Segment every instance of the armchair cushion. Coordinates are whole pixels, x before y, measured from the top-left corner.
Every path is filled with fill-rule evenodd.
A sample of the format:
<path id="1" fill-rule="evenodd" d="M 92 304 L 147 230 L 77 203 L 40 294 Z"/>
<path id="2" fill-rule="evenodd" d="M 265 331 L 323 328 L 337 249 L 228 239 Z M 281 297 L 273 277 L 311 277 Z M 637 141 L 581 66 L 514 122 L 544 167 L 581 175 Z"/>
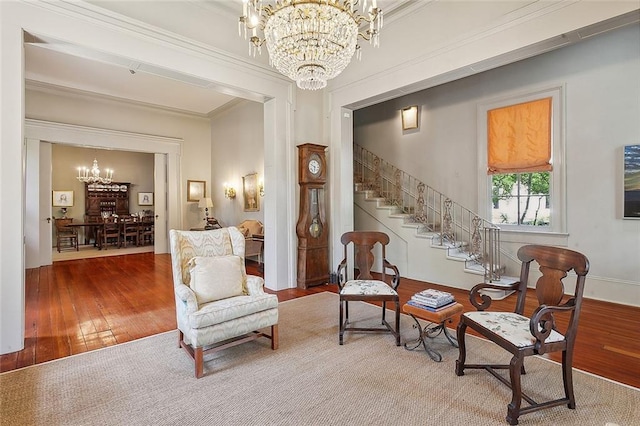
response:
<path id="1" fill-rule="evenodd" d="M 265 293 L 259 296 L 240 296 L 214 301 L 200 306 L 199 310 L 189 315 L 188 326 L 194 329 L 199 329 L 227 322 L 229 321 L 272 309 L 278 306 L 277 296 Z"/>
<path id="2" fill-rule="evenodd" d="M 232 255 L 230 256 L 204 257 L 196 256 L 189 261 L 189 265 L 191 278 L 190 286 L 196 295 L 198 304 L 201 304 L 236 296 L 242 295 L 246 286 L 246 278 L 243 273 L 242 260 L 240 256 Z"/>
<path id="3" fill-rule="evenodd" d="M 483 327 L 497 334 L 517 347 L 533 346 L 536 341 L 536 337 L 531 334 L 530 327 L 530 318 L 515 313 L 503 312 L 476 311 L 462 314 Z M 558 342 L 564 340 L 564 336 L 555 330 L 551 330 L 551 334 L 546 338 L 545 343 L 549 343 Z"/>

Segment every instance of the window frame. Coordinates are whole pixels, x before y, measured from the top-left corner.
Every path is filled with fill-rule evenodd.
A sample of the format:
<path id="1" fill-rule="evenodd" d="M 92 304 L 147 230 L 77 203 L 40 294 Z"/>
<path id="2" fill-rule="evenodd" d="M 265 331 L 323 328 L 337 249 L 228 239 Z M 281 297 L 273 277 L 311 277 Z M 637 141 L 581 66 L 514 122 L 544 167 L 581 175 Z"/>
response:
<path id="1" fill-rule="evenodd" d="M 551 209 L 549 226 L 514 225 L 496 224 L 502 231 L 549 234 L 566 234 L 566 219 L 567 215 L 566 206 L 565 126 L 565 88 L 563 84 L 558 84 L 539 88 L 533 88 L 528 90 L 480 101 L 477 106 L 477 137 L 478 159 L 478 210 L 481 216 L 488 218 L 492 217 L 491 175 L 487 174 L 488 157 L 487 152 L 488 135 L 487 122 L 487 111 L 494 109 L 531 101 L 551 96 L 552 102 L 551 129 L 552 146 L 551 163 L 553 167 L 550 179 L 550 200 Z"/>

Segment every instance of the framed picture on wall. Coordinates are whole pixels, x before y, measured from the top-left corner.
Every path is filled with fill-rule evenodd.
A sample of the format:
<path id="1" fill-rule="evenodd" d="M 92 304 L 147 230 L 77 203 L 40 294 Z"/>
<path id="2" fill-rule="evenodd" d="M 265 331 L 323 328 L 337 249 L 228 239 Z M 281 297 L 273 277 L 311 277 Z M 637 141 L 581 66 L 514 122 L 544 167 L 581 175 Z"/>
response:
<path id="1" fill-rule="evenodd" d="M 74 203 L 74 191 L 57 191 L 53 190 L 53 207 L 72 207 Z"/>
<path id="2" fill-rule="evenodd" d="M 257 173 L 253 173 L 247 175 L 243 177 L 243 189 L 244 207 L 244 211 L 250 212 L 253 211 L 259 211 L 258 183 L 257 177 Z"/>
<path id="3" fill-rule="evenodd" d="M 153 193 L 151 192 L 139 192 L 138 195 L 138 205 L 143 206 L 152 206 L 153 204 Z"/>
<path id="4" fill-rule="evenodd" d="M 206 181 L 188 180 L 187 183 L 187 202 L 198 202 L 202 198 L 206 196 Z"/>
<path id="5" fill-rule="evenodd" d="M 629 145 L 624 147 L 624 197 L 623 219 L 640 219 L 640 145 Z"/>

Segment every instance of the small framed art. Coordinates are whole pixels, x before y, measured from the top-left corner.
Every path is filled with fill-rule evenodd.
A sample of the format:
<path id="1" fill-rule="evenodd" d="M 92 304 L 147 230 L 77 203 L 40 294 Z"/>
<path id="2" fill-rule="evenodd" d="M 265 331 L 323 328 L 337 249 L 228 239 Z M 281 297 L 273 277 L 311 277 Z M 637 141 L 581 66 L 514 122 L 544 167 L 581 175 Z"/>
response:
<path id="1" fill-rule="evenodd" d="M 153 204 L 153 193 L 151 192 L 139 192 L 138 195 L 138 205 L 143 206 L 152 206 Z"/>
<path id="2" fill-rule="evenodd" d="M 74 203 L 74 191 L 57 191 L 53 190 L 53 207 L 72 207 Z"/>
<path id="3" fill-rule="evenodd" d="M 243 189 L 244 207 L 244 211 L 250 212 L 253 211 L 259 211 L 258 182 L 257 173 L 253 173 L 247 175 L 243 177 Z"/>
<path id="4" fill-rule="evenodd" d="M 198 202 L 202 198 L 206 196 L 206 181 L 188 180 L 187 183 L 187 202 Z"/>

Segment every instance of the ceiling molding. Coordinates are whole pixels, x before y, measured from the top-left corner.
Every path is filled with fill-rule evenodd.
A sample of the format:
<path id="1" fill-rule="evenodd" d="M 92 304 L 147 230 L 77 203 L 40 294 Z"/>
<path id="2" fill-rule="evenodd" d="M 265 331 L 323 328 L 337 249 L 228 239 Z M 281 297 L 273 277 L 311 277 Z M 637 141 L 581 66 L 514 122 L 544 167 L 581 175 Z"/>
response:
<path id="1" fill-rule="evenodd" d="M 208 114 L 208 118 L 212 119 L 234 108 L 239 105 L 253 101 L 240 98 L 235 98 Z"/>
<path id="2" fill-rule="evenodd" d="M 213 111 L 206 114 L 202 114 L 194 112 L 134 100 L 125 98 L 102 94 L 95 92 L 89 91 L 32 80 L 25 80 L 25 89 L 36 92 L 71 98 L 95 101 L 99 101 L 122 104 L 129 106 L 167 113 L 194 118 L 208 119 L 210 115 Z"/>
<path id="3" fill-rule="evenodd" d="M 459 79 L 535 56 L 579 42 L 591 36 L 620 28 L 624 26 L 634 24 L 640 21 L 640 9 L 630 12 L 569 32 L 511 51 L 440 74 L 360 101 L 346 106 L 353 109 L 358 109 L 450 82 Z M 446 46 L 442 45 L 439 49 L 389 69 L 382 70 L 364 79 L 340 86 L 331 87 L 331 91 L 345 90 L 363 84 L 371 84 L 367 79 L 373 79 L 379 76 L 402 72 L 403 69 L 444 54 L 470 43 L 477 41 L 496 33 L 498 28 L 508 29 L 524 17 L 518 17 L 514 19 L 505 18 L 502 24 L 477 32 L 473 36 Z M 533 14 L 525 15 L 531 18 L 540 16 L 540 11 Z M 552 11 L 547 8 L 544 8 L 548 14 Z M 516 15 L 522 14 L 522 8 Z M 554 11 L 561 5 L 556 5 Z M 570 2 L 564 1 L 564 5 Z"/>
<path id="4" fill-rule="evenodd" d="M 138 38 L 156 40 L 179 49 L 183 49 L 207 57 L 213 58 L 217 61 L 227 63 L 233 67 L 240 68 L 249 73 L 276 80 L 289 82 L 290 80 L 269 66 L 250 61 L 209 45 L 151 25 L 85 2 L 72 2 L 58 1 L 56 2 L 34 2 L 29 4 L 56 13 L 60 13 L 78 19 L 82 19 L 104 27 L 110 27 L 120 32 L 132 33 Z"/>

